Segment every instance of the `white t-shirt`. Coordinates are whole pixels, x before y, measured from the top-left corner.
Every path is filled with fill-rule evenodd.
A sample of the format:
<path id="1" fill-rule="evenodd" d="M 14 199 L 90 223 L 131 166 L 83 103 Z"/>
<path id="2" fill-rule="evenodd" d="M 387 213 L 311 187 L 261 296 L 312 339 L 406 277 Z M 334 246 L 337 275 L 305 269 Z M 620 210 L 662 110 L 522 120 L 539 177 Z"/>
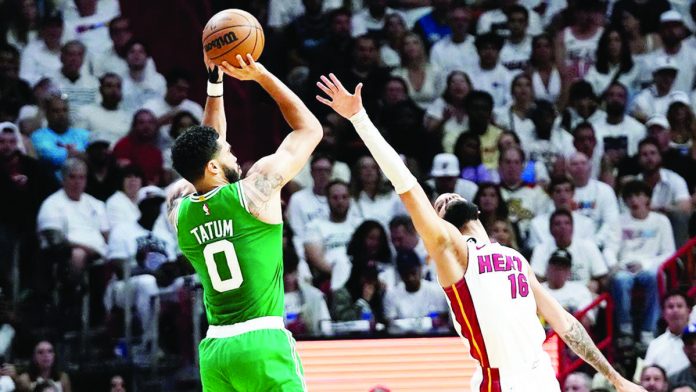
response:
<path id="1" fill-rule="evenodd" d="M 383 65 L 390 68 L 395 68 L 400 66 L 400 57 L 399 53 L 388 45 L 384 44 L 379 48 L 380 54 L 380 58 Z"/>
<path id="2" fill-rule="evenodd" d="M 387 229 L 390 221 L 395 215 L 406 214 L 404 206 L 396 192 L 393 190 L 385 194 L 379 194 L 372 200 L 364 191 L 360 193 L 359 198 L 353 201 L 352 211 L 362 220 L 374 220 L 380 223 Z"/>
<path id="3" fill-rule="evenodd" d="M 403 282 L 398 284 L 394 288 L 387 291 L 383 300 L 384 306 L 384 316 L 388 320 L 423 317 L 427 317 L 431 312 L 444 313 L 448 311 L 448 305 L 446 297 L 442 289 L 437 283 L 428 281 L 421 279 L 421 285 L 418 291 L 412 293 L 407 291 Z"/>
<path id="4" fill-rule="evenodd" d="M 305 188 L 293 194 L 289 200 L 286 213 L 288 223 L 292 229 L 296 238 L 302 243 L 306 228 L 309 223 L 315 219 L 329 220 L 329 211 L 328 202 L 326 196 L 318 195 L 314 193 L 312 188 Z"/>
<path id="5" fill-rule="evenodd" d="M 660 48 L 650 53 L 646 59 L 646 64 L 654 64 L 655 59 L 658 57 L 668 57 L 674 62 L 678 69 L 677 75 L 672 88 L 673 91 L 677 90 L 686 92 L 690 92 L 693 88 L 696 69 L 696 48 L 682 44 L 680 50 L 675 54 L 671 55 L 667 53 L 664 48 Z"/>
<path id="6" fill-rule="evenodd" d="M 668 377 L 673 375 L 689 366 L 689 361 L 683 350 L 683 343 L 681 336 L 672 334 L 668 329 L 663 334 L 659 336 L 649 344 L 646 354 L 645 361 L 645 365 L 650 365 L 655 364 L 660 366 L 665 369 Z"/>
<path id="7" fill-rule="evenodd" d="M 598 241 L 598 245 L 605 248 L 609 247 L 618 250 L 620 239 L 619 210 L 617 198 L 612 188 L 608 185 L 602 182 L 596 180 L 590 179 L 587 185 L 575 188 L 574 199 L 576 206 L 576 210 L 589 218 L 594 222 L 595 228 L 595 233 L 594 238 Z"/>
<path id="8" fill-rule="evenodd" d="M 98 78 L 108 72 L 114 73 L 118 75 L 125 75 L 128 71 L 128 65 L 125 59 L 120 57 L 116 52 L 112 45 L 105 51 L 101 53 L 93 55 L 92 66 L 93 75 Z M 148 57 L 145 68 L 146 72 L 156 72 L 156 68 L 152 58 Z"/>
<path id="9" fill-rule="evenodd" d="M 558 99 L 561 93 L 561 87 L 562 85 L 560 73 L 557 68 L 554 67 L 551 72 L 548 86 L 545 85 L 538 71 L 534 71 L 531 75 L 532 81 L 532 85 L 534 92 L 535 99 L 543 99 L 555 103 Z"/>
<path id="10" fill-rule="evenodd" d="M 520 240 L 525 241 L 529 233 L 529 226 L 532 219 L 537 215 L 547 211 L 551 201 L 546 193 L 541 187 L 535 185 L 533 186 L 522 186 L 513 190 L 501 186 L 501 193 L 508 206 L 511 221 L 518 224 L 521 236 Z"/>
<path id="11" fill-rule="evenodd" d="M 557 125 L 551 131 L 549 140 L 544 140 L 537 137 L 533 128 L 529 133 L 526 128 L 517 132 L 520 138 L 521 146 L 527 155 L 528 159 L 544 163 L 549 170 L 558 157 L 565 157 L 569 156 L 575 152 L 575 148 L 573 142 L 573 138 L 571 134 Z"/>
<path id="12" fill-rule="evenodd" d="M 91 104 L 80 107 L 77 111 L 75 121 L 75 127 L 86 129 L 90 131 L 90 141 L 107 141 L 112 146 L 119 140 L 128 134 L 132 120 L 132 115 L 122 109 L 112 110 L 108 110 L 99 104 Z"/>
<path id="13" fill-rule="evenodd" d="M 78 40 L 86 46 L 88 53 L 93 55 L 104 52 L 106 49 L 104 43 L 111 42 L 108 25 L 109 21 L 119 14 L 118 10 L 114 13 L 105 13 L 100 10 L 93 15 L 83 17 L 78 15 L 77 18 L 69 20 L 66 19 L 64 23 L 64 34 L 68 36 L 72 39 Z"/>
<path id="14" fill-rule="evenodd" d="M 609 67 L 609 72 L 605 74 L 601 73 L 596 69 L 596 65 L 593 65 L 585 76 L 585 80 L 592 85 L 594 93 L 598 96 L 602 96 L 614 78 L 619 69 L 618 65 Z M 639 79 L 640 73 L 640 66 L 634 62 L 634 66 L 628 71 L 630 72 L 623 73 L 618 77 L 617 81 L 629 89 L 629 93 L 635 91 L 640 87 Z"/>
<path id="15" fill-rule="evenodd" d="M 63 94 L 67 94 L 67 99 L 69 103 L 69 108 L 73 121 L 76 119 L 79 108 L 96 102 L 99 95 L 99 89 L 100 85 L 98 80 L 89 74 L 85 73 L 81 73 L 79 78 L 73 82 L 59 71 L 50 77 Z"/>
<path id="16" fill-rule="evenodd" d="M 495 108 L 505 107 L 511 100 L 511 84 L 514 77 L 515 73 L 506 68 L 499 62 L 492 70 L 485 70 L 481 68 L 479 62 L 470 68 L 469 75 L 474 89 L 488 92 L 493 98 Z"/>
<path id="17" fill-rule="evenodd" d="M 464 131 L 468 129 L 468 116 L 464 116 L 460 121 L 456 116 L 452 116 L 442 124 L 442 130 L 443 134 L 442 139 L 442 144 L 444 152 L 452 153 L 457 139 Z M 441 96 L 431 103 L 426 110 L 426 116 L 430 117 L 438 121 L 442 120 L 444 111 L 448 104 Z"/>
<path id="18" fill-rule="evenodd" d="M 34 86 L 39 80 L 45 77 L 50 77 L 59 72 L 62 66 L 60 59 L 60 50 L 53 52 L 48 49 L 43 40 L 38 39 L 28 43 L 24 50 L 21 53 L 19 73 L 20 78 L 28 82 L 30 86 Z"/>
<path id="19" fill-rule="evenodd" d="M 500 63 L 510 70 L 516 71 L 525 69 L 529 61 L 532 50 L 532 37 L 528 35 L 523 40 L 516 44 L 507 40 L 501 50 L 500 55 Z"/>
<path id="20" fill-rule="evenodd" d="M 592 240 L 580 239 L 573 239 L 571 245 L 566 249 L 572 257 L 571 276 L 570 280 L 580 282 L 586 285 L 592 278 L 597 278 L 607 274 L 608 270 L 607 266 L 601 253 Z M 552 241 L 539 244 L 533 251 L 531 259 L 531 265 L 535 274 L 540 277 L 545 277 L 548 261 L 553 252 L 560 248 Z"/>
<path id="21" fill-rule="evenodd" d="M 118 190 L 106 200 L 106 211 L 109 222 L 109 226 L 113 228 L 122 223 L 130 223 L 137 222 L 141 215 L 139 208 L 134 202 L 130 200 L 126 194 L 120 190 Z"/>
<path id="22" fill-rule="evenodd" d="M 131 78 L 130 74 L 127 72 L 121 75 L 123 81 L 122 85 L 123 99 L 121 103 L 122 109 L 128 112 L 134 112 L 142 108 L 145 102 L 154 98 L 160 98 L 165 95 L 166 87 L 166 80 L 162 75 L 156 72 L 145 72 L 143 80 L 137 81 Z"/>
<path id="23" fill-rule="evenodd" d="M 653 188 L 651 200 L 651 208 L 656 209 L 674 205 L 679 202 L 690 200 L 690 194 L 685 180 L 678 174 L 668 169 L 660 168 L 659 170 L 660 178 L 659 182 Z M 637 178 L 641 179 L 644 177 L 640 173 Z"/>
<path id="24" fill-rule="evenodd" d="M 528 248 L 533 248 L 543 242 L 552 242 L 553 240 L 549 225 L 549 221 L 551 214 L 551 212 L 539 215 L 532 219 L 530 226 L 530 233 L 527 242 Z M 582 239 L 594 239 L 595 232 L 594 227 L 594 222 L 589 218 L 576 211 L 572 211 L 573 223 L 573 238 Z"/>
<path id="25" fill-rule="evenodd" d="M 669 106 L 674 100 L 674 94 L 676 93 L 681 94 L 681 92 L 673 89 L 673 91 L 661 97 L 658 97 L 655 88 L 651 86 L 642 90 L 634 99 L 631 111 L 633 113 L 639 112 L 649 117 L 658 114 L 666 116 Z"/>
<path id="26" fill-rule="evenodd" d="M 502 129 L 509 130 L 518 134 L 518 136 L 522 135 L 526 135 L 529 137 L 534 134 L 535 126 L 533 122 L 530 118 L 521 118 L 512 108 L 512 101 L 511 103 L 494 111 L 495 124 Z"/>
<path id="27" fill-rule="evenodd" d="M 592 294 L 585 284 L 572 281 L 567 281 L 564 286 L 558 289 L 553 289 L 549 287 L 548 282 L 543 282 L 542 284 L 553 298 L 560 303 L 562 307 L 572 314 L 577 311 L 585 308 L 593 301 Z M 587 314 L 591 320 L 594 320 L 595 312 L 590 312 Z"/>
<path id="28" fill-rule="evenodd" d="M 2 375 L 4 376 L 0 376 L 0 392 L 11 392 L 15 391 L 15 384 L 11 377 L 10 376 Z"/>
<path id="29" fill-rule="evenodd" d="M 596 51 L 599 40 L 603 32 L 603 28 L 599 27 L 594 35 L 585 39 L 580 39 L 573 35 L 570 27 L 566 27 L 562 32 L 562 37 L 565 50 L 565 57 L 563 60 L 566 66 L 572 69 L 574 75 L 579 78 L 583 78 L 587 73 L 590 67 L 595 64 L 596 56 Z"/>
<path id="30" fill-rule="evenodd" d="M 167 261 L 174 261 L 176 258 L 176 250 L 171 248 L 168 242 L 158 237 L 150 231 L 147 230 L 136 222 L 125 222 L 115 227 L 110 234 L 108 246 L 108 253 L 107 257 L 112 260 L 115 259 L 134 259 L 138 251 L 139 247 L 146 245 L 148 243 L 166 252 Z"/>
<path id="31" fill-rule="evenodd" d="M 70 200 L 62 188 L 49 196 L 41 205 L 37 219 L 37 229 L 41 231 L 49 229 L 58 230 L 62 232 L 70 242 L 91 248 L 101 255 L 106 254 L 106 243 L 102 234 L 110 231 L 104 203 L 88 194 L 82 194 L 79 201 Z"/>
<path id="32" fill-rule="evenodd" d="M 182 111 L 187 111 L 194 115 L 197 119 L 202 120 L 203 114 L 203 109 L 200 104 L 188 99 L 184 99 L 180 104 L 173 106 L 166 102 L 163 97 L 159 97 L 155 98 L 151 98 L 144 103 L 143 107 L 153 112 L 158 117 L 163 115 L 173 110 Z"/>
<path id="33" fill-rule="evenodd" d="M 499 31 L 502 29 L 507 30 L 506 26 L 507 22 L 507 16 L 502 9 L 498 8 L 484 12 L 479 18 L 477 26 L 477 34 L 482 34 L 487 33 L 493 30 L 497 30 Z M 532 36 L 537 35 L 542 33 L 543 26 L 539 14 L 529 8 L 528 26 L 527 33 Z"/>
<path id="34" fill-rule="evenodd" d="M 352 28 L 351 33 L 353 37 L 357 37 L 372 31 L 380 31 L 383 27 L 385 18 L 377 19 L 371 15 L 368 8 L 365 8 L 354 13 L 351 19 Z M 384 16 L 396 13 L 402 16 L 401 13 L 394 9 L 387 7 L 385 10 Z"/>
<path id="35" fill-rule="evenodd" d="M 627 152 L 628 156 L 634 156 L 638 151 L 638 144 L 646 135 L 646 129 L 644 125 L 629 115 L 625 115 L 622 121 L 617 124 L 609 124 L 606 118 L 600 119 L 592 123 L 595 131 L 595 136 L 597 140 L 602 140 L 602 144 L 606 145 L 605 138 L 626 138 L 627 142 Z"/>
<path id="36" fill-rule="evenodd" d="M 475 39 L 472 35 L 467 35 L 464 41 L 457 43 L 453 42 L 450 36 L 445 37 L 436 42 L 432 47 L 430 53 L 430 62 L 443 70 L 445 77 L 455 70 L 467 72 L 480 60 L 474 44 Z"/>
<path id="37" fill-rule="evenodd" d="M 332 266 L 346 258 L 346 249 L 355 230 L 361 222 L 361 220 L 354 218 L 349 211 L 347 219 L 342 222 L 334 222 L 327 219 L 316 219 L 312 221 L 307 225 L 305 233 L 304 243 L 320 244 L 324 251 L 325 261 Z"/>
<path id="38" fill-rule="evenodd" d="M 401 67 L 397 68 L 392 71 L 392 75 L 400 77 L 405 80 L 408 90 L 408 94 L 418 106 L 425 110 L 434 100 L 441 96 L 444 91 L 446 84 L 446 76 L 442 70 L 436 65 L 432 63 L 428 63 L 425 67 L 425 79 L 419 91 L 412 84 L 408 76 L 408 69 Z"/>
<path id="39" fill-rule="evenodd" d="M 314 184 L 311 175 L 311 158 L 303 167 L 298 174 L 291 180 L 303 188 L 311 188 Z M 350 184 L 351 174 L 350 168 L 345 162 L 339 161 L 335 161 L 332 168 L 331 180 L 338 179 Z"/>
<path id="40" fill-rule="evenodd" d="M 622 214 L 620 218 L 622 236 L 618 256 L 619 264 L 624 266 L 630 263 L 640 263 L 645 270 L 654 270 L 676 250 L 672 228 L 669 219 L 664 215 L 654 212 L 649 212 L 648 216 L 642 220 L 636 219 L 628 213 Z"/>
<path id="41" fill-rule="evenodd" d="M 268 26 L 274 28 L 281 28 L 286 26 L 295 19 L 305 13 L 305 8 L 302 0 L 270 0 L 268 3 Z M 327 0 L 323 2 L 323 12 L 338 8 L 344 5 L 342 0 Z"/>

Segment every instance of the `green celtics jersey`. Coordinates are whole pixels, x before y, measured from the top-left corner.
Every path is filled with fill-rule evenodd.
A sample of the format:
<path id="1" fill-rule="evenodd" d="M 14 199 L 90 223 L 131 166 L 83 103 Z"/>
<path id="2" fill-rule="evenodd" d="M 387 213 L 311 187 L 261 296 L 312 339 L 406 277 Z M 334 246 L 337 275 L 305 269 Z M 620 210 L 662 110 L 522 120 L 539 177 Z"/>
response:
<path id="1" fill-rule="evenodd" d="M 192 264 L 201 280 L 204 291 L 204 301 L 209 325 L 229 325 L 264 316 L 283 316 L 284 296 L 282 273 L 282 224 L 268 224 L 260 221 L 247 211 L 240 181 L 214 189 L 203 195 L 190 195 L 181 201 L 178 212 L 177 236 L 180 249 Z"/>

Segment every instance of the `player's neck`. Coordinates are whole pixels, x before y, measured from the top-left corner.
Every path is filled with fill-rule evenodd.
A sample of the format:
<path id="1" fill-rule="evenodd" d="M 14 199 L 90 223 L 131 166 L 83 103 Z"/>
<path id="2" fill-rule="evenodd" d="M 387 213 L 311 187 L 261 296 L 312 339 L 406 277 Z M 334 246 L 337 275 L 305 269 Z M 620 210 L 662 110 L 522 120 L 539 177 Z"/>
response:
<path id="1" fill-rule="evenodd" d="M 224 185 L 229 184 L 227 180 L 217 177 L 210 178 L 205 178 L 199 182 L 194 185 L 196 192 L 200 195 L 207 193 L 216 188 Z"/>
<path id="2" fill-rule="evenodd" d="M 475 239 L 484 243 L 488 243 L 491 242 L 489 237 L 485 229 L 482 224 L 478 223 L 470 223 L 460 230 L 461 234 L 465 236 L 471 237 Z"/>

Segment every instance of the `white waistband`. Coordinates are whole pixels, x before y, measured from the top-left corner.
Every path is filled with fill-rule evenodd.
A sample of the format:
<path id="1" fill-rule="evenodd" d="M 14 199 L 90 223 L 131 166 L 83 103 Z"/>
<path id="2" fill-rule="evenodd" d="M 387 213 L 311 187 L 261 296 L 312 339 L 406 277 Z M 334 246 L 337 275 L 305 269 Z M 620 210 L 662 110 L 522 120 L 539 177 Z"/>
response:
<path id="1" fill-rule="evenodd" d="M 218 326 L 214 325 L 209 326 L 206 336 L 208 338 L 226 338 L 239 335 L 256 330 L 269 329 L 285 329 L 283 318 L 278 316 L 268 316 L 253 319 L 230 325 L 222 325 Z"/>

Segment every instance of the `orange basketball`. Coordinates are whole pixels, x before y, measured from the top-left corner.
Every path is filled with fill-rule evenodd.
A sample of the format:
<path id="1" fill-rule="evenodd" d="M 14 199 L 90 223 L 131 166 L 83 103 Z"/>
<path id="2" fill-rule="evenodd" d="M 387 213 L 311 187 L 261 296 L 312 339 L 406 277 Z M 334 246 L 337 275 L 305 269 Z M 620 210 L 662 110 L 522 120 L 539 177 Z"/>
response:
<path id="1" fill-rule="evenodd" d="M 245 58 L 247 53 L 251 54 L 254 59 L 258 60 L 263 50 L 265 41 L 263 30 L 256 18 L 248 12 L 238 9 L 227 9 L 217 13 L 208 21 L 203 31 L 202 38 L 203 47 L 209 59 L 218 65 L 225 61 L 238 68 L 239 64 L 236 58 L 238 54 Z"/>

